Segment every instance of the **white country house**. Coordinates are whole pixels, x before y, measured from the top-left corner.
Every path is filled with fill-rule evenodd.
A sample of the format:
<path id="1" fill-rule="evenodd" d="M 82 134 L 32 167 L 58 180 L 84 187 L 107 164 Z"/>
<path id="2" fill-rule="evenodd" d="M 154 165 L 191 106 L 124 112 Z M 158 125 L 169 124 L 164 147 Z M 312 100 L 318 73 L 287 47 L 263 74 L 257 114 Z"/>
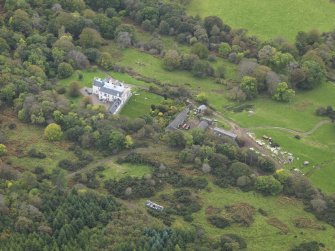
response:
<path id="1" fill-rule="evenodd" d="M 131 88 L 120 81 L 109 77 L 108 78 L 102 79 L 98 78 L 94 78 L 93 83 L 92 90 L 93 94 L 97 95 L 100 101 L 109 102 L 111 102 L 111 107 L 110 105 L 109 111 L 113 114 L 115 114 L 120 111 L 120 110 L 123 106 L 128 100 L 132 94 L 131 93 Z"/>

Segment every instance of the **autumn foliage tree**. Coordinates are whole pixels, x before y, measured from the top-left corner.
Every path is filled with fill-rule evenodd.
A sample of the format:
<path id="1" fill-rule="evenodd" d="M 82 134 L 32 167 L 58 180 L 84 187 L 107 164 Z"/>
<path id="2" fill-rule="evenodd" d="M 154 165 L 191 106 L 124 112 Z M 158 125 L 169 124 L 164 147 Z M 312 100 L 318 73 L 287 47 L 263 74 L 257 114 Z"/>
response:
<path id="1" fill-rule="evenodd" d="M 59 141 L 62 137 L 63 133 L 61 128 L 58 124 L 54 123 L 50 123 L 45 129 L 44 132 L 44 136 L 45 136 L 47 140 L 52 141 Z"/>

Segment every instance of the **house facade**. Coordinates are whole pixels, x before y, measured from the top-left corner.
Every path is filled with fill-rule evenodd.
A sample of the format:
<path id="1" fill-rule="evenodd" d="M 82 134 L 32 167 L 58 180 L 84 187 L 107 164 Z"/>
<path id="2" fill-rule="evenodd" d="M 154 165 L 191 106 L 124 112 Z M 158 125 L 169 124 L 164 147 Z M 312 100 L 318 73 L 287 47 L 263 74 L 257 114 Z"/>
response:
<path id="1" fill-rule="evenodd" d="M 110 77 L 108 78 L 102 79 L 98 78 L 94 78 L 92 86 L 92 90 L 93 94 L 97 95 L 100 101 L 107 102 L 112 102 L 110 112 L 114 114 L 118 112 L 128 100 L 130 98 L 131 94 L 131 88 L 120 81 Z"/>

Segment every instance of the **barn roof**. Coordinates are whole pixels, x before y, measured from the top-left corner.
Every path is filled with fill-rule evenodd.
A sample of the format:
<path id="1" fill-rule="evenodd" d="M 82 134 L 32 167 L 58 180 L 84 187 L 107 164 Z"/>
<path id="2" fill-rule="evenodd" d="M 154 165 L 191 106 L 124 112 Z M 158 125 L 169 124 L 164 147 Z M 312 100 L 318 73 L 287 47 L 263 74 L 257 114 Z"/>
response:
<path id="1" fill-rule="evenodd" d="M 167 129 L 175 130 L 178 129 L 179 126 L 184 123 L 187 118 L 189 111 L 190 111 L 189 107 L 186 107 L 183 111 L 179 113 L 173 121 L 168 125 Z"/>
<path id="2" fill-rule="evenodd" d="M 221 128 L 215 127 L 213 130 L 214 132 L 222 135 L 227 136 L 231 138 L 236 139 L 237 137 L 238 136 L 234 133 L 230 131 L 225 130 Z"/>

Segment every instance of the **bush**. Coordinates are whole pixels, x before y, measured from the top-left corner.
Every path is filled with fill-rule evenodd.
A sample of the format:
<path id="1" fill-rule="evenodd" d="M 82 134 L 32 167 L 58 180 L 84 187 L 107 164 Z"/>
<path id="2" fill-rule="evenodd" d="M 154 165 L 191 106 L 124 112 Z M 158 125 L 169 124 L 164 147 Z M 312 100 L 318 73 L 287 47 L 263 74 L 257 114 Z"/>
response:
<path id="1" fill-rule="evenodd" d="M 69 86 L 68 91 L 69 96 L 74 98 L 80 96 L 80 84 L 76 81 L 72 81 L 74 82 L 71 82 Z"/>
<path id="2" fill-rule="evenodd" d="M 0 156 L 4 156 L 7 152 L 7 149 L 5 145 L 4 144 L 0 144 Z"/>
<path id="3" fill-rule="evenodd" d="M 44 131 L 44 136 L 48 139 L 46 140 L 53 141 L 59 141 L 62 137 L 63 133 L 60 126 L 58 124 L 52 123 L 46 127 Z"/>
<path id="4" fill-rule="evenodd" d="M 77 164 L 69 160 L 65 159 L 64 159 L 60 161 L 59 160 L 58 165 L 59 167 L 70 171 L 74 171 L 77 170 L 78 166 L 76 165 Z"/>
<path id="5" fill-rule="evenodd" d="M 223 217 L 219 216 L 216 216 L 215 215 L 207 217 L 207 221 L 213 225 L 218 228 L 225 228 L 229 226 L 230 226 L 230 224 L 229 220 Z"/>
<path id="6" fill-rule="evenodd" d="M 282 190 L 283 188 L 280 182 L 277 180 L 272 176 L 258 176 L 255 183 L 255 189 L 260 192 L 261 192 L 266 195 L 275 195 L 279 194 Z"/>
<path id="7" fill-rule="evenodd" d="M 247 244 L 245 240 L 241 237 L 237 235 L 233 234 L 226 234 L 222 236 L 220 242 L 221 250 L 224 251 L 230 251 L 235 250 L 237 249 L 232 249 L 232 246 L 237 246 L 238 250 L 247 248 Z"/>
<path id="8" fill-rule="evenodd" d="M 47 157 L 46 156 L 45 154 L 41 152 L 36 150 L 35 148 L 31 148 L 28 152 L 28 155 L 33 158 L 43 159 Z"/>
<path id="9" fill-rule="evenodd" d="M 309 241 L 311 242 L 304 242 L 300 244 L 300 245 L 293 248 L 292 251 L 319 251 L 320 249 L 320 244 L 318 242 L 314 241 Z"/>
<path id="10" fill-rule="evenodd" d="M 14 123 L 10 123 L 8 127 L 11 131 L 12 130 L 16 128 L 16 124 Z"/>
<path id="11" fill-rule="evenodd" d="M 65 87 L 61 87 L 57 89 L 57 93 L 60 94 L 65 94 L 66 92 L 66 88 Z"/>

